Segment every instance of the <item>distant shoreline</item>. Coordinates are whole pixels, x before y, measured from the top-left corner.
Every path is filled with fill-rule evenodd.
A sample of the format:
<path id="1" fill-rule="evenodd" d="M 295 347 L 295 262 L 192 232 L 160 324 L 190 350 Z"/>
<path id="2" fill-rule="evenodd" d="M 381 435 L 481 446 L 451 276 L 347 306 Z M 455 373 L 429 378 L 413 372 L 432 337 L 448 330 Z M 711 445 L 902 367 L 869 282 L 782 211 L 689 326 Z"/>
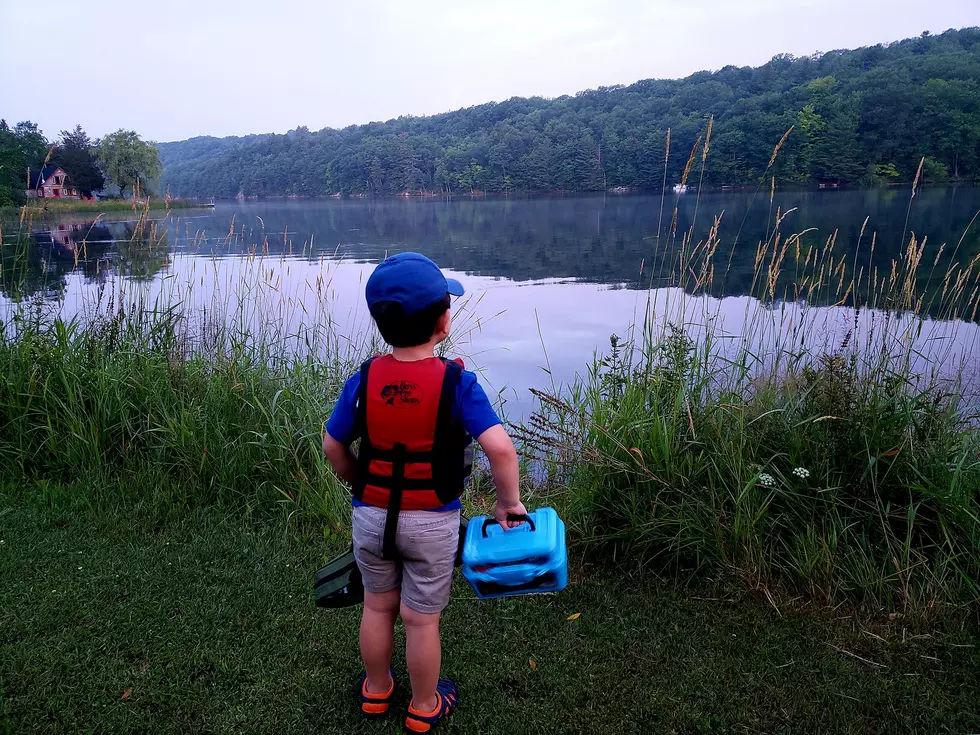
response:
<path id="1" fill-rule="evenodd" d="M 397 200 L 506 199 L 510 198 L 519 199 L 549 198 L 610 195 L 615 196 L 655 196 L 663 193 L 669 196 L 690 196 L 699 194 L 695 186 L 679 195 L 670 190 L 614 187 L 606 190 L 526 190 L 506 192 L 484 192 L 480 191 L 447 193 L 443 192 L 406 193 L 392 195 L 353 194 L 349 195 L 253 195 L 229 198 L 209 197 L 212 201 L 224 204 L 271 201 L 333 201 Z M 777 179 L 777 193 L 796 192 L 847 192 L 912 189 L 912 181 L 890 182 L 886 185 L 877 187 L 846 186 L 780 185 Z M 700 193 L 743 193 L 769 189 L 764 185 L 724 185 L 702 187 Z M 960 180 L 943 182 L 919 183 L 919 188 L 938 188 L 973 187 L 980 183 L 972 180 Z"/>
<path id="2" fill-rule="evenodd" d="M 100 201 L 66 200 L 33 200 L 24 205 L 4 207 L 0 209 L 0 216 L 3 220 L 20 219 L 22 213 L 26 212 L 28 217 L 36 219 L 65 214 L 78 213 L 95 214 L 126 211 L 140 212 L 146 209 L 156 210 L 213 208 L 214 204 L 209 201 L 182 199 L 172 199 L 168 201 L 161 199 L 153 199 L 141 202 L 130 200 L 109 199 Z"/>

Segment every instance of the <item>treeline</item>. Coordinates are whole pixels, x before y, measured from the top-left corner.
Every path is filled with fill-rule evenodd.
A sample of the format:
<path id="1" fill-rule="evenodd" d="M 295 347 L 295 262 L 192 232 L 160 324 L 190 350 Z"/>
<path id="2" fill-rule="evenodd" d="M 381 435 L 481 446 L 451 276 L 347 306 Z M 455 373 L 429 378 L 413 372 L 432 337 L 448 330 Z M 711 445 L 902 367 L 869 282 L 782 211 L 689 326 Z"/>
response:
<path id="1" fill-rule="evenodd" d="M 678 183 L 696 141 L 714 119 L 704 177 L 705 185 L 754 184 L 766 172 L 776 143 L 792 128 L 770 172 L 782 183 L 871 185 L 913 178 L 923 157 L 926 180 L 980 179 L 980 28 L 970 28 L 888 44 L 799 58 L 781 54 L 759 68 L 728 66 L 716 72 L 701 72 L 681 80 L 645 80 L 629 86 L 605 87 L 551 100 L 516 98 L 429 117 L 403 117 L 386 122 L 311 132 L 303 126 L 284 135 L 259 135 L 242 138 L 200 138 L 159 145 L 165 183 L 181 196 L 377 195 L 560 190 L 583 191 L 617 187 L 656 190 L 662 186 L 667 130 L 671 137 L 666 182 Z M 700 179 L 700 156 L 693 181 Z"/>

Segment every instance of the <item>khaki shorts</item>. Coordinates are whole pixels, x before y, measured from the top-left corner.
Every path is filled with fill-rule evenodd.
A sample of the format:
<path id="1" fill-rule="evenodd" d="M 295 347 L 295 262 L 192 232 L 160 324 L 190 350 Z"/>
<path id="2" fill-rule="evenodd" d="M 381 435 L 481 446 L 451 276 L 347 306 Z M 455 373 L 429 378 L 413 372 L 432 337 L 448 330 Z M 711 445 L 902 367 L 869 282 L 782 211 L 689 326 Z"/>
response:
<path id="1" fill-rule="evenodd" d="M 360 506 L 353 509 L 353 542 L 355 559 L 362 576 L 365 589 L 372 593 L 383 593 L 400 587 L 402 604 L 417 612 L 427 614 L 440 613 L 448 604 L 454 564 L 457 551 L 460 519 L 459 511 L 434 512 L 424 511 L 402 511 L 399 517 L 396 538 L 396 546 L 400 556 L 399 561 L 389 561 L 382 558 L 383 535 L 387 510 L 378 507 Z"/>

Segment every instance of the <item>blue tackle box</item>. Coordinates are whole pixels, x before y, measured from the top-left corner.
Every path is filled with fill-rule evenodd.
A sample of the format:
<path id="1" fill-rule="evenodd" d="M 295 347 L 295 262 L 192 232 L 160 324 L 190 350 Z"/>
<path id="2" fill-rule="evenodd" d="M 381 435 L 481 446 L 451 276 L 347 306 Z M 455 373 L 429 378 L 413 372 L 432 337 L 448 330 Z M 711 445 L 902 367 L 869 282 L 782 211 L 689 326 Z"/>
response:
<path id="1" fill-rule="evenodd" d="M 554 509 L 545 507 L 529 513 L 524 524 L 506 531 L 492 518 L 481 516 L 470 518 L 463 547 L 462 573 L 474 589 L 478 598 L 491 598 L 512 595 L 561 591 L 566 587 L 568 577 L 565 526 Z"/>

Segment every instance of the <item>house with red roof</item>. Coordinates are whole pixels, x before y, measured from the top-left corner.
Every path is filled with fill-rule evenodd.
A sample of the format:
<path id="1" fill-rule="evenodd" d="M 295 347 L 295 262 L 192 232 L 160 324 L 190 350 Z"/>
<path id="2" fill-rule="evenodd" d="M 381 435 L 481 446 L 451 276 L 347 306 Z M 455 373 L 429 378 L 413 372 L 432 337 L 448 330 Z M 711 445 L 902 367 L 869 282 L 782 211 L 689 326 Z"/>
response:
<path id="1" fill-rule="evenodd" d="M 27 191 L 28 198 L 79 199 L 79 192 L 72 184 L 68 175 L 62 167 L 49 165 L 31 175 L 30 187 Z"/>

